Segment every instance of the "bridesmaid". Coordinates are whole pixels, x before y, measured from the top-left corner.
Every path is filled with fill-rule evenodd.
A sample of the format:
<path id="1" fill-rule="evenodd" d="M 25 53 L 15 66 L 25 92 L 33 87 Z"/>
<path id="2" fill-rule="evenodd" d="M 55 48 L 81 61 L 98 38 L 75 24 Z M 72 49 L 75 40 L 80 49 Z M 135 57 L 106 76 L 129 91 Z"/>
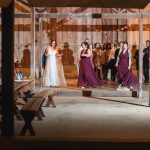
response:
<path id="1" fill-rule="evenodd" d="M 120 53 L 118 58 L 119 58 L 116 64 L 116 67 L 118 67 L 118 75 L 119 79 L 121 82 L 122 83 L 118 86 L 117 90 L 122 90 L 122 89 L 127 91 L 132 90 L 133 90 L 133 87 L 131 87 L 138 84 L 138 80 L 137 76 L 136 76 L 132 74 L 131 63 L 131 53 L 128 48 L 128 43 L 126 42 L 123 43 L 123 48 L 121 52 Z M 129 86 L 130 88 L 130 89 L 128 88 Z"/>
<path id="2" fill-rule="evenodd" d="M 79 74 L 77 86 L 80 87 L 84 88 L 85 87 L 89 87 L 94 88 L 98 87 L 102 85 L 102 80 L 99 79 L 96 75 L 92 66 L 91 59 L 92 53 L 87 42 L 83 42 L 81 45 L 83 49 L 82 50 L 80 54 L 81 60 L 80 58 Z"/>

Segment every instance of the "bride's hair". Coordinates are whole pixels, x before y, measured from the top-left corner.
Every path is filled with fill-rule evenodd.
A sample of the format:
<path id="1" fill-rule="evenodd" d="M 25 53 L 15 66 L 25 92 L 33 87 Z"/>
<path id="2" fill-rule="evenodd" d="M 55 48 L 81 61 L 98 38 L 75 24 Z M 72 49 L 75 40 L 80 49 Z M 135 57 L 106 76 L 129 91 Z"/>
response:
<path id="1" fill-rule="evenodd" d="M 57 46 L 57 41 L 55 40 L 51 40 L 49 44 L 50 44 L 51 47 L 52 45 L 52 43 L 55 42 L 55 49 Z"/>

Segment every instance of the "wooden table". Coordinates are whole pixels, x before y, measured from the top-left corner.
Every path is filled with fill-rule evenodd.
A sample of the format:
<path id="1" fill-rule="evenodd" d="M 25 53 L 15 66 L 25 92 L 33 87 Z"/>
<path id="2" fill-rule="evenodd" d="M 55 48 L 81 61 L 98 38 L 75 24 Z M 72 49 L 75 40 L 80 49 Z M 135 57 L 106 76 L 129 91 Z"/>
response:
<path id="1" fill-rule="evenodd" d="M 14 96 L 15 102 L 17 100 L 18 96 L 18 94 L 21 98 L 23 96 L 23 92 L 27 90 L 33 81 L 34 80 L 15 80 L 14 85 Z"/>
<path id="2" fill-rule="evenodd" d="M 18 120 L 22 120 L 22 117 L 19 110 L 17 106 L 17 104 L 21 104 L 17 102 L 18 98 L 23 98 L 24 94 L 22 93 L 24 92 L 30 87 L 33 81 L 34 80 L 15 80 L 14 83 L 14 100 L 15 108 L 15 112 L 14 112 L 16 117 Z"/>

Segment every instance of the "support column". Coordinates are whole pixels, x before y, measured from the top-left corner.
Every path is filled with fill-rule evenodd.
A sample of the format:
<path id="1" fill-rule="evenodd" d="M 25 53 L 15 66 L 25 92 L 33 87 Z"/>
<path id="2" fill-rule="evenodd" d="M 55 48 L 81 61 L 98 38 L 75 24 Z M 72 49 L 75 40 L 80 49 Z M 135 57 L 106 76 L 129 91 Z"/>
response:
<path id="1" fill-rule="evenodd" d="M 35 92 L 35 9 L 33 6 L 31 9 L 31 43 L 32 47 L 31 54 L 31 70 L 30 68 L 31 72 L 31 78 L 33 79 L 32 88 L 33 92 Z"/>
<path id="2" fill-rule="evenodd" d="M 42 21 L 44 19 L 40 18 L 39 19 L 39 55 L 37 59 L 39 59 L 38 63 L 39 61 L 39 77 L 38 84 L 40 89 L 42 86 L 42 62 L 41 64 L 42 58 L 42 51 L 43 45 L 42 47 L 43 41 L 43 37 L 42 39 L 43 35 Z"/>
<path id="3" fill-rule="evenodd" d="M 14 0 L 12 0 L 9 6 L 4 8 L 3 6 L 2 11 L 2 133 L 1 133 L 3 137 L 13 137 L 14 135 Z"/>
<path id="4" fill-rule="evenodd" d="M 142 47 L 143 39 L 143 27 L 142 18 L 142 14 L 140 14 L 139 17 L 139 78 L 138 93 L 138 98 L 142 98 L 142 83 L 143 69 L 143 45 Z"/>
<path id="5" fill-rule="evenodd" d="M 119 27 L 119 22 L 117 17 L 117 38 L 116 36 L 117 40 L 118 42 L 119 40 L 119 29 L 118 31 Z"/>
<path id="6" fill-rule="evenodd" d="M 51 39 L 55 39 L 56 41 L 57 37 L 57 27 L 56 29 L 57 23 L 57 18 L 50 18 L 50 30 L 51 28 L 50 37 Z M 57 8 L 51 8 L 51 13 L 57 13 Z M 63 25 L 63 24 L 62 23 L 62 25 Z"/>
<path id="7" fill-rule="evenodd" d="M 149 48 L 149 78 L 150 76 L 150 46 Z M 149 108 L 150 106 L 150 84 L 149 86 Z"/>

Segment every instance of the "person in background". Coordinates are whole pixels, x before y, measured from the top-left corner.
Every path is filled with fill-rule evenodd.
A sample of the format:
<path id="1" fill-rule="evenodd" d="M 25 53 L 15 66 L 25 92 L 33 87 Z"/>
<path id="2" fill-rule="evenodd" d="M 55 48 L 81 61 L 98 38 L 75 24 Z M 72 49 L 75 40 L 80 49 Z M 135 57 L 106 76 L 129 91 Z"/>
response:
<path id="1" fill-rule="evenodd" d="M 100 75 L 101 77 L 100 73 L 101 73 L 100 69 L 101 71 L 101 48 L 102 50 L 100 43 L 99 44 L 98 42 L 94 44 L 94 52 L 93 50 L 94 56 L 95 56 L 93 60 L 94 66 L 94 70 L 97 75 L 99 79 L 101 79 Z"/>
<path id="2" fill-rule="evenodd" d="M 137 74 L 138 77 L 139 73 L 139 50 L 138 48 L 135 52 L 134 57 L 135 63 Z"/>
<path id="3" fill-rule="evenodd" d="M 107 78 L 108 74 L 108 66 L 107 68 L 108 64 L 109 56 L 111 49 L 111 43 L 106 43 L 105 56 L 105 64 L 103 66 L 105 71 L 104 72 L 104 80 L 108 80 L 108 76 Z"/>
<path id="4" fill-rule="evenodd" d="M 69 48 L 69 44 L 70 43 L 66 42 L 64 44 L 64 49 L 62 51 L 63 55 L 62 56 L 62 61 L 63 65 L 70 65 L 74 64 L 74 62 L 73 51 Z"/>
<path id="5" fill-rule="evenodd" d="M 102 79 L 105 80 L 107 79 L 106 75 L 107 73 L 106 64 L 107 66 L 108 60 L 108 54 L 107 47 L 107 43 L 104 43 L 103 46 L 101 53 L 101 61 L 102 75 Z"/>
<path id="6" fill-rule="evenodd" d="M 123 41 L 119 42 L 121 43 L 118 42 L 117 44 L 117 48 L 115 52 L 115 72 L 117 80 L 118 85 L 122 84 L 121 83 L 120 79 L 119 79 L 116 67 L 116 64 L 118 64 L 119 58 L 119 56 L 123 48 Z"/>
<path id="7" fill-rule="evenodd" d="M 143 74 L 145 79 L 144 82 L 146 85 L 149 83 L 149 61 L 150 57 L 149 59 L 150 44 L 150 40 L 147 40 L 146 42 L 146 46 L 143 51 Z"/>
<path id="8" fill-rule="evenodd" d="M 114 46 L 110 51 L 109 58 L 108 59 L 107 70 L 110 69 L 111 71 L 111 80 L 114 81 L 115 81 L 115 71 L 116 73 L 115 68 L 115 62 L 116 64 L 115 59 L 115 52 L 117 48 L 117 41 L 116 43 L 115 41 Z"/>

